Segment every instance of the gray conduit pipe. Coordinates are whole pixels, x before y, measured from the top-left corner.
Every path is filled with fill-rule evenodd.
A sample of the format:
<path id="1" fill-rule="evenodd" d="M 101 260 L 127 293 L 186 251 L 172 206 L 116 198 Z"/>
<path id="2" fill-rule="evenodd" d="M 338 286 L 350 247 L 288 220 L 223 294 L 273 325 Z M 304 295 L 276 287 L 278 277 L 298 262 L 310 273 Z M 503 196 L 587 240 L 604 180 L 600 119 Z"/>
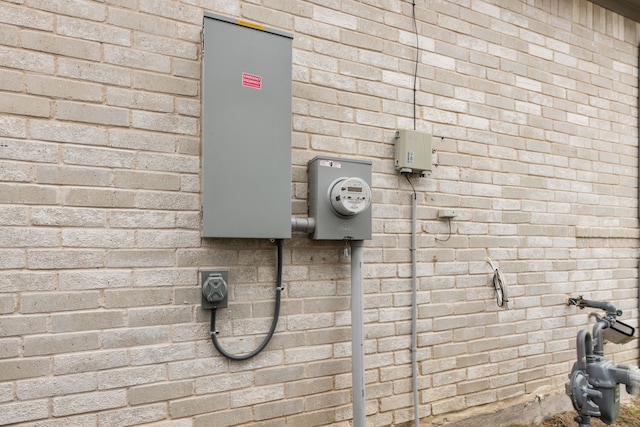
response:
<path id="1" fill-rule="evenodd" d="M 364 241 L 360 240 L 351 241 L 351 312 L 352 334 L 352 382 L 353 404 L 353 427 L 366 427 L 365 381 L 364 356 L 364 305 L 363 301 L 364 297 L 363 284 L 363 263 Z"/>
<path id="2" fill-rule="evenodd" d="M 292 231 L 294 232 L 298 231 L 300 232 L 313 233 L 315 229 L 315 220 L 312 218 L 305 218 L 291 217 L 291 223 Z"/>
<path id="3" fill-rule="evenodd" d="M 353 240 L 351 244 L 351 313 L 352 335 L 352 382 L 353 404 L 353 427 L 366 427 L 365 375 L 364 362 L 364 317 L 363 264 L 364 240 Z M 292 231 L 297 231 L 313 233 L 315 229 L 315 222 L 313 218 L 301 218 L 291 217 Z"/>
<path id="4" fill-rule="evenodd" d="M 412 364 L 412 386 L 413 390 L 414 420 L 415 427 L 420 427 L 420 415 L 418 381 L 417 356 L 417 267 L 417 256 L 416 229 L 417 215 L 416 211 L 417 207 L 417 197 L 414 191 L 412 202 L 411 237 L 411 245 L 410 249 L 411 253 L 412 271 L 412 331 L 411 342 Z"/>

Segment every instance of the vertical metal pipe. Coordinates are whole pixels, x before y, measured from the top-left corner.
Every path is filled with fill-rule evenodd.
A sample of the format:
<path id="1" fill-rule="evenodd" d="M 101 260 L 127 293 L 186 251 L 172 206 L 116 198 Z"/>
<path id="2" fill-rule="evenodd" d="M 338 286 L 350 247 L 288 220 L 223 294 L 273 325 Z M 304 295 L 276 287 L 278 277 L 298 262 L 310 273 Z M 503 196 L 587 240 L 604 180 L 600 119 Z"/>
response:
<path id="1" fill-rule="evenodd" d="M 364 242 L 360 240 L 351 241 L 351 312 L 352 334 L 352 382 L 353 404 L 353 427 L 366 427 L 365 381 L 364 356 L 364 305 L 363 301 L 364 297 L 363 282 L 363 262 Z"/>
<path id="2" fill-rule="evenodd" d="M 638 120 L 637 126 L 638 138 L 638 170 L 640 173 L 640 46 L 639 44 L 637 53 L 638 57 L 637 59 L 638 61 L 637 65 L 638 75 L 637 87 L 638 92 L 637 105 L 636 104 Z M 640 318 L 640 261 L 638 264 L 638 294 L 637 296 L 638 300 L 638 304 L 639 316 Z M 638 189 L 638 217 L 640 221 L 640 174 L 639 172 Z"/>
<path id="3" fill-rule="evenodd" d="M 411 245 L 410 249 L 411 253 L 412 271 L 412 330 L 411 343 L 412 365 L 412 382 L 413 394 L 414 416 L 414 423 L 415 427 L 420 427 L 420 421 L 418 380 L 417 357 L 417 311 L 418 307 L 417 300 L 417 252 L 416 231 L 417 215 L 416 211 L 417 207 L 417 197 L 414 191 L 412 201 L 411 237 Z"/>

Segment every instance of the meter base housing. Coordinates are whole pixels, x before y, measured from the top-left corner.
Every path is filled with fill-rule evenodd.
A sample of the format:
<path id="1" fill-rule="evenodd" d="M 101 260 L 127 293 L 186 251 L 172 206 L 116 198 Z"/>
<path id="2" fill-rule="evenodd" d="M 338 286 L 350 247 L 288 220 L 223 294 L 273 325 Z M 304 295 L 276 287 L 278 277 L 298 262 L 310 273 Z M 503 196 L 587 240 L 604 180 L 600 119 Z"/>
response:
<path id="1" fill-rule="evenodd" d="M 332 184 L 342 178 L 357 177 L 363 179 L 371 188 L 371 161 L 348 159 L 329 156 L 318 156 L 309 161 L 309 216 L 315 220 L 315 228 L 311 237 L 317 240 L 369 240 L 372 236 L 372 219 L 371 206 L 354 216 L 345 216 L 338 213 L 332 208 L 329 197 Z"/>

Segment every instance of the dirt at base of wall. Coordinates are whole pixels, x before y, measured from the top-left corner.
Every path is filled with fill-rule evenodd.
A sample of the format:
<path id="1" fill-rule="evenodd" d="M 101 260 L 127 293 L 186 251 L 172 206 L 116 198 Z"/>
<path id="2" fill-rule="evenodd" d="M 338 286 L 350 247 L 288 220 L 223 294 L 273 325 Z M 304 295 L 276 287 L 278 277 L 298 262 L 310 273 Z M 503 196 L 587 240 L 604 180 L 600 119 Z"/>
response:
<path id="1" fill-rule="evenodd" d="M 539 423 L 548 418 L 573 410 L 570 398 L 560 390 L 552 392 L 540 393 L 528 395 L 505 402 L 499 402 L 454 414 L 448 414 L 440 416 L 426 417 L 421 420 L 421 424 L 431 427 L 476 427 L 480 426 L 507 427 Z M 398 424 L 396 427 L 414 427 L 414 421 Z"/>
<path id="2" fill-rule="evenodd" d="M 534 394 L 504 402 L 496 403 L 455 414 L 450 414 L 443 416 L 427 417 L 421 420 L 421 425 L 432 427 L 476 427 L 480 426 L 503 427 L 578 427 L 574 419 L 577 414 L 566 394 L 560 391 Z M 612 425 L 616 427 L 640 427 L 640 396 L 631 396 L 621 389 L 621 406 L 619 415 Z M 591 427 L 606 427 L 605 423 L 596 418 L 592 418 Z M 414 427 L 414 421 L 395 425 L 397 427 Z"/>

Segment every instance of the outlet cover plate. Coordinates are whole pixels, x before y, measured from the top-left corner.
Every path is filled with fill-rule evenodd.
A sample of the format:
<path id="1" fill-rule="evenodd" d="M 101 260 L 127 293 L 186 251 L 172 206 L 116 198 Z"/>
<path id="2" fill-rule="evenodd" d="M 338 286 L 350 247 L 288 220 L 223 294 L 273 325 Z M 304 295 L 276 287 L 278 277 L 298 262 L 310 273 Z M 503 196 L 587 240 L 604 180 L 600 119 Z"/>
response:
<path id="1" fill-rule="evenodd" d="M 205 282 L 208 278 L 210 274 L 217 274 L 221 275 L 224 280 L 229 284 L 228 275 L 228 271 L 224 270 L 200 270 L 200 284 L 201 306 L 202 310 L 209 310 L 228 307 L 228 296 L 229 292 L 228 290 L 223 300 L 213 303 L 208 301 L 204 296 L 202 290 Z"/>

